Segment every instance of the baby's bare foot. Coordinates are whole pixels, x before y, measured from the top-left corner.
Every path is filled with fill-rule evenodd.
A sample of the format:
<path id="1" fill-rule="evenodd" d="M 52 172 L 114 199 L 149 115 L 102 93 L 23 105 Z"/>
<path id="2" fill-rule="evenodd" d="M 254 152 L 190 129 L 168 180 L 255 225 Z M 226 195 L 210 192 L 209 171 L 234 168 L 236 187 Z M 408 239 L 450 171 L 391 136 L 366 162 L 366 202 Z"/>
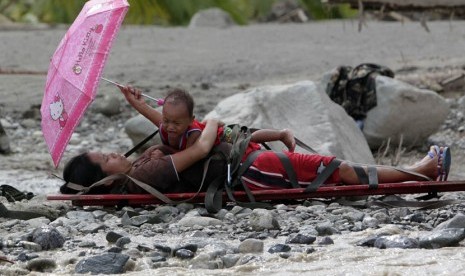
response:
<path id="1" fill-rule="evenodd" d="M 282 132 L 282 138 L 281 140 L 286 146 L 290 152 L 294 152 L 296 145 L 295 138 L 292 131 L 288 129 L 283 129 Z"/>

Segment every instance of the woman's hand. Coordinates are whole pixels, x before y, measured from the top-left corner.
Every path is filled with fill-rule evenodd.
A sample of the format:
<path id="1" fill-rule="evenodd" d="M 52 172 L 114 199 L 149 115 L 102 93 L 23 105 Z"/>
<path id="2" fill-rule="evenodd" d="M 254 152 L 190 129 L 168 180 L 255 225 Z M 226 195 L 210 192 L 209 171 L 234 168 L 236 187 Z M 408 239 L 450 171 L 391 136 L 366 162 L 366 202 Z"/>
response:
<path id="1" fill-rule="evenodd" d="M 218 125 L 218 127 L 222 127 L 226 124 L 224 122 L 218 119 L 210 118 L 212 119 L 205 119 L 200 123 L 206 124 L 208 120 L 212 120 L 216 121 L 216 122 Z"/>

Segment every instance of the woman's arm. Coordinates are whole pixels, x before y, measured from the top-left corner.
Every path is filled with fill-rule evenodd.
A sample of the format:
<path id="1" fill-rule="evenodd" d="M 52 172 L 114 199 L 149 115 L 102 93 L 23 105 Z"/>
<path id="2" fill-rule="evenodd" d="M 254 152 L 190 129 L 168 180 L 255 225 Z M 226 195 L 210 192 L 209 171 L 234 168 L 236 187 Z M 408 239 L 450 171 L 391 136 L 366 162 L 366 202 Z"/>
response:
<path id="1" fill-rule="evenodd" d="M 201 134 L 201 131 L 194 131 L 189 134 L 189 135 L 186 142 L 186 148 L 190 147 L 197 141 Z"/>
<path id="2" fill-rule="evenodd" d="M 123 94 L 128 102 L 132 106 L 141 114 L 149 120 L 158 127 L 159 127 L 162 121 L 162 114 L 154 108 L 148 105 L 145 101 L 141 96 L 141 91 L 132 87 L 127 86 L 125 87 L 120 87 L 120 89 Z"/>
<path id="3" fill-rule="evenodd" d="M 177 172 L 181 172 L 191 166 L 196 162 L 206 157 L 211 150 L 213 146 L 216 139 L 218 126 L 218 121 L 214 119 L 208 119 L 206 122 L 206 126 L 197 140 L 193 145 L 184 150 L 171 155 L 172 160 Z"/>

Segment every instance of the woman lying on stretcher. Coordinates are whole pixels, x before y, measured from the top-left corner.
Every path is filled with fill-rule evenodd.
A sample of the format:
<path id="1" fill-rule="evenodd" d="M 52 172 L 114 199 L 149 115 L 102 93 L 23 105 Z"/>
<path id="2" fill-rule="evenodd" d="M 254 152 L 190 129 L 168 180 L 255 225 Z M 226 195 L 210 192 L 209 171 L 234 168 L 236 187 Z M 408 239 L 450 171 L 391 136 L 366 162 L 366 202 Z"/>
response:
<path id="1" fill-rule="evenodd" d="M 66 182 L 60 189 L 61 193 L 76 193 L 80 191 L 79 186 L 89 187 L 94 183 L 110 175 L 127 175 L 149 185 L 162 193 L 193 192 L 197 191 L 201 182 L 203 171 L 203 161 L 209 154 L 215 142 L 219 125 L 218 120 L 208 119 L 205 128 L 196 142 L 185 150 L 176 152 L 166 146 L 152 146 L 133 162 L 122 155 L 114 153 L 107 154 L 96 152 L 88 152 L 74 157 L 66 165 L 62 176 Z M 366 182 L 389 183 L 409 181 L 446 180 L 449 171 L 450 157 L 450 152 L 448 148 L 432 146 L 427 155 L 421 160 L 405 169 L 400 169 L 388 166 L 373 166 L 359 165 L 344 161 L 339 161 L 324 183 L 340 183 L 348 185 Z M 275 152 L 266 150 L 260 153 L 241 177 L 247 186 L 253 190 L 260 189 L 271 189 L 290 187 L 288 176 L 284 167 Z M 284 151 L 293 168 L 299 185 L 303 187 L 310 184 L 324 169 L 337 159 L 332 156 L 296 153 Z M 113 180 L 92 189 L 88 193 L 119 193 L 123 187 L 125 192 L 132 193 L 147 193 L 140 185 L 136 185 L 128 178 Z M 224 163 L 218 162 L 212 162 L 208 171 L 206 183 L 225 173 Z M 219 145 L 224 153 L 231 149 L 231 144 L 223 143 Z M 246 158 L 255 151 L 248 151 L 242 160 Z"/>

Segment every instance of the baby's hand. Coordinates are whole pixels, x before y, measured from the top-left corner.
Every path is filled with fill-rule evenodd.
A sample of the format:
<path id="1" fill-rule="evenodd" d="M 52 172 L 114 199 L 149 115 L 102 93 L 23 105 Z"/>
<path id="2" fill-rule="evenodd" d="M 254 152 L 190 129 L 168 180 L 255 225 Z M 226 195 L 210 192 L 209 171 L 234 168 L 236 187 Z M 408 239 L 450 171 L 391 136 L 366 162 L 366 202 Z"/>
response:
<path id="1" fill-rule="evenodd" d="M 288 129 L 283 129 L 282 131 L 281 140 L 286 146 L 288 148 L 289 152 L 294 152 L 296 145 L 295 138 L 292 131 Z"/>
<path id="2" fill-rule="evenodd" d="M 119 86 L 120 89 L 122 93 L 126 96 L 133 96 L 137 99 L 139 99 L 141 96 L 141 92 L 140 90 L 130 86 Z"/>
<path id="3" fill-rule="evenodd" d="M 141 95 L 142 93 L 139 89 L 129 86 L 119 86 L 120 89 L 123 94 L 128 102 L 132 105 L 134 106 L 146 102 L 142 99 Z"/>

